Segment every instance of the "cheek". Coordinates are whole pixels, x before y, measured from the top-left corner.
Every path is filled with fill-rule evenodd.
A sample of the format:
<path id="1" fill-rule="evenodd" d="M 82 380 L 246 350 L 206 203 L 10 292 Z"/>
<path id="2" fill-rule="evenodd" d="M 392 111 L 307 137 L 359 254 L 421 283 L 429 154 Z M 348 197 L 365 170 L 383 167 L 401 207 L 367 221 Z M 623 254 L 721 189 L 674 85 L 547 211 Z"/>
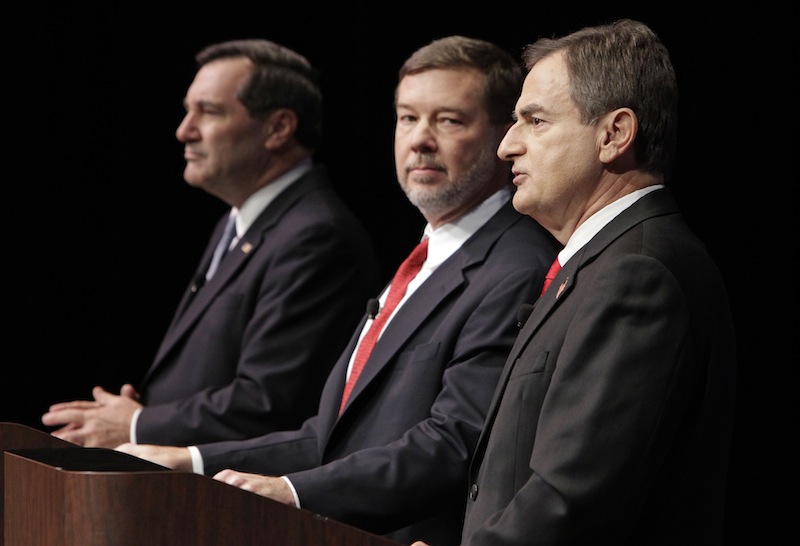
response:
<path id="1" fill-rule="evenodd" d="M 394 132 L 393 138 L 394 152 L 396 157 L 402 157 L 406 156 L 409 152 L 410 148 L 410 140 L 407 131 L 402 131 L 396 128 Z"/>
<path id="2" fill-rule="evenodd" d="M 396 138 L 394 146 L 394 159 L 397 173 L 400 174 L 404 169 L 405 164 L 408 156 L 408 152 L 407 147 L 403 146 Z"/>
<path id="3" fill-rule="evenodd" d="M 408 152 L 403 140 L 396 136 L 394 140 L 394 156 L 399 163 L 401 159 L 406 157 Z"/>
<path id="4" fill-rule="evenodd" d="M 539 147 L 537 152 L 533 153 L 534 161 L 532 171 L 537 179 L 545 183 L 549 182 L 550 185 L 561 185 L 581 176 L 581 173 L 585 171 L 587 161 L 594 156 L 593 145 L 581 134 L 572 134 L 554 140 Z"/>
<path id="5" fill-rule="evenodd" d="M 570 172 L 574 167 L 569 154 L 562 153 L 556 148 L 541 148 L 532 151 L 529 147 L 526 162 L 521 166 L 527 174 L 526 180 L 516 189 L 513 204 L 518 211 L 526 214 L 551 200 L 554 193 L 558 193 L 559 189 L 563 187 L 572 176 Z"/>
<path id="6" fill-rule="evenodd" d="M 597 169 L 602 166 L 597 160 L 597 149 L 593 142 L 586 140 L 581 141 L 576 139 L 570 146 L 564 146 L 564 153 L 557 159 L 561 161 L 561 165 L 556 173 L 563 184 L 568 184 L 572 186 L 583 186 L 594 183 L 599 173 Z"/>
<path id="7" fill-rule="evenodd" d="M 266 162 L 271 160 L 272 154 L 267 148 L 261 135 L 253 133 L 219 135 L 215 148 L 215 160 L 220 163 L 228 166 L 228 168 L 235 168 L 235 164 L 244 166 L 249 165 L 258 168 Z"/>
<path id="8" fill-rule="evenodd" d="M 496 153 L 496 146 L 492 145 L 489 147 L 486 142 L 476 139 L 456 141 L 447 141 L 442 139 L 438 143 L 438 158 L 447 166 L 448 174 L 451 178 L 457 178 L 473 170 L 475 166 L 485 163 L 486 157 L 490 157 L 493 163 L 497 158 Z"/>

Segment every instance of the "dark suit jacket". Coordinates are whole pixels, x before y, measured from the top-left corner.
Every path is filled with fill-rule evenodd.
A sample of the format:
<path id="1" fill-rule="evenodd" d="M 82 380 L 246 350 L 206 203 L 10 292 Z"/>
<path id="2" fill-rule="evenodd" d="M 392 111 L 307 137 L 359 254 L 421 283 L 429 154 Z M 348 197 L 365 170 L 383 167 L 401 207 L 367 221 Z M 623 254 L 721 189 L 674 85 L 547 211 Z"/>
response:
<path id="1" fill-rule="evenodd" d="M 508 358 L 471 466 L 464 540 L 469 546 L 536 545 L 711 545 L 720 543 L 728 455 L 734 406 L 735 338 L 723 279 L 700 241 L 691 233 L 668 190 L 660 189 L 645 196 L 611 222 L 565 264 L 527 320 Z"/>
<path id="2" fill-rule="evenodd" d="M 199 446 L 209 476 L 224 468 L 276 475 L 286 473 L 296 488 L 304 508 L 407 544 L 413 539 L 425 539 L 437 546 L 457 544 L 463 519 L 464 486 L 469 458 L 476 442 L 500 371 L 517 332 L 516 317 L 520 304 L 538 294 L 546 272 L 560 246 L 539 224 L 518 213 L 508 203 L 419 287 L 392 319 L 375 347 L 341 417 L 337 417 L 348 361 L 362 328 L 358 328 L 325 385 L 317 416 L 307 420 L 299 430 L 275 433 L 251 441 Z"/>
<path id="3" fill-rule="evenodd" d="M 335 193 L 323 168 L 319 165 L 285 189 L 270 203 L 222 262 L 214 277 L 195 292 L 195 283 L 189 287 L 140 387 L 145 407 L 137 423 L 137 440 L 141 443 L 180 445 L 253 437 L 271 431 L 296 427 L 316 411 L 319 395 L 326 378 L 379 282 L 375 255 L 366 231 Z M 195 279 L 203 278 L 226 218 L 221 219 L 200 262 Z"/>

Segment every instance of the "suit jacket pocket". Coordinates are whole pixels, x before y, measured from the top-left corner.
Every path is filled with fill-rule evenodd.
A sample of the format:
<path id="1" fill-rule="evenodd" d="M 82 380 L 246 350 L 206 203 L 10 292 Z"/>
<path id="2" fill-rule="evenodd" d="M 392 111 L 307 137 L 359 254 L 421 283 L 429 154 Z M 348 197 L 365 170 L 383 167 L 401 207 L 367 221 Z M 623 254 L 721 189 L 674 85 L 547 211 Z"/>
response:
<path id="1" fill-rule="evenodd" d="M 517 359 L 508 379 L 512 381 L 516 378 L 533 373 L 542 373 L 545 369 L 549 353 L 546 351 L 542 351 L 532 355 L 528 355 L 524 353 Z"/>
<path id="2" fill-rule="evenodd" d="M 537 431 L 538 420 L 554 368 L 553 362 L 548 366 L 548 359 L 551 355 L 546 351 L 541 351 L 535 354 L 523 354 L 516 362 L 508 381 L 504 398 L 499 410 L 495 423 L 502 423 L 502 426 L 496 424 L 493 433 L 503 438 L 499 443 L 506 450 L 511 449 L 513 454 L 503 455 L 512 458 L 513 464 L 507 465 L 501 478 L 505 486 L 511 491 L 516 491 L 528 480 L 531 474 L 530 459 Z"/>

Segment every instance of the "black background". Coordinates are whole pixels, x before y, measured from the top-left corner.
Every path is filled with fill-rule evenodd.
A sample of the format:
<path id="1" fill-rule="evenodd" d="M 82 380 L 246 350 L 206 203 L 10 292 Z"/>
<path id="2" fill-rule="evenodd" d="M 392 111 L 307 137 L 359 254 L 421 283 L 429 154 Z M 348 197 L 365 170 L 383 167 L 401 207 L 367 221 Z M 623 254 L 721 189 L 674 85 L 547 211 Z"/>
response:
<path id="1" fill-rule="evenodd" d="M 698 232 L 723 271 L 734 308 L 741 364 L 739 392 L 728 496 L 726 544 L 783 542 L 791 517 L 796 517 L 797 405 L 795 373 L 798 361 L 786 338 L 798 330 L 797 279 L 780 265 L 797 263 L 795 206 L 798 176 L 788 165 L 798 154 L 797 88 L 798 48 L 787 22 L 797 20 L 797 8 L 775 8 L 766 3 L 719 10 L 692 3 L 618 2 L 591 7 L 563 3 L 423 2 L 378 5 L 350 0 L 319 9 L 308 5 L 276 6 L 265 2 L 131 6 L 87 2 L 78 7 L 18 7 L 4 16 L 3 111 L 5 175 L 0 237 L 5 247 L 3 365 L 0 419 L 40 427 L 39 417 L 51 402 L 88 397 L 95 383 L 116 391 L 123 382 L 138 382 L 147 368 L 217 217 L 226 209 L 219 201 L 183 183 L 182 147 L 173 136 L 183 114 L 182 99 L 195 71 L 193 53 L 213 41 L 263 36 L 302 52 L 322 71 L 326 105 L 324 144 L 317 157 L 328 165 L 338 189 L 372 231 L 387 278 L 416 240 L 424 223 L 397 187 L 392 157 L 393 95 L 398 67 L 410 52 L 435 38 L 458 33 L 492 40 L 516 55 L 532 40 L 627 16 L 649 22 L 670 48 L 679 78 L 681 101 L 678 160 L 671 184 L 692 227 Z"/>

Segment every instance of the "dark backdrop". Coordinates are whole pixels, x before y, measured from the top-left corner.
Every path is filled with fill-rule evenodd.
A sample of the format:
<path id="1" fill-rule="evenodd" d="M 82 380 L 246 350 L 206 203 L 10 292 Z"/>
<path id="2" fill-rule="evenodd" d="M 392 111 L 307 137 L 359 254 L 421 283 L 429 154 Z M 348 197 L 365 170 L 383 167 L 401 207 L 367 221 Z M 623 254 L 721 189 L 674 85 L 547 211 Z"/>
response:
<path id="1" fill-rule="evenodd" d="M 15 421 L 39 428 L 39 417 L 53 401 L 88 397 L 95 383 L 116 391 L 124 381 L 137 383 L 147 368 L 223 204 L 182 182 L 182 148 L 173 135 L 183 113 L 181 101 L 195 71 L 193 53 L 209 43 L 232 38 L 267 37 L 305 54 L 322 71 L 326 103 L 326 140 L 317 158 L 326 162 L 342 194 L 371 229 L 387 277 L 418 238 L 423 222 L 396 186 L 392 156 L 393 94 L 397 70 L 408 53 L 435 38 L 456 33 L 490 39 L 516 55 L 533 39 L 627 16 L 649 22 L 671 48 L 682 92 L 678 163 L 672 185 L 691 225 L 703 238 L 722 269 L 732 299 L 739 338 L 741 377 L 729 486 L 727 541 L 777 543 L 790 516 L 797 516 L 793 478 L 798 405 L 792 380 L 798 360 L 785 338 L 798 327 L 796 280 L 770 265 L 797 258 L 796 246 L 787 245 L 787 232 L 798 233 L 789 207 L 798 176 L 787 167 L 798 146 L 796 93 L 788 94 L 798 66 L 797 47 L 784 32 L 789 17 L 764 3 L 737 11 L 705 9 L 697 3 L 682 7 L 640 1 L 587 8 L 569 3 L 537 4 L 441 2 L 377 4 L 352 0 L 321 9 L 234 2 L 173 8 L 112 6 L 90 1 L 77 8 L 16 8 L 4 17 L 4 157 L 7 167 L 0 236 L 7 250 L 3 272 L 6 306 L 0 421 Z"/>

